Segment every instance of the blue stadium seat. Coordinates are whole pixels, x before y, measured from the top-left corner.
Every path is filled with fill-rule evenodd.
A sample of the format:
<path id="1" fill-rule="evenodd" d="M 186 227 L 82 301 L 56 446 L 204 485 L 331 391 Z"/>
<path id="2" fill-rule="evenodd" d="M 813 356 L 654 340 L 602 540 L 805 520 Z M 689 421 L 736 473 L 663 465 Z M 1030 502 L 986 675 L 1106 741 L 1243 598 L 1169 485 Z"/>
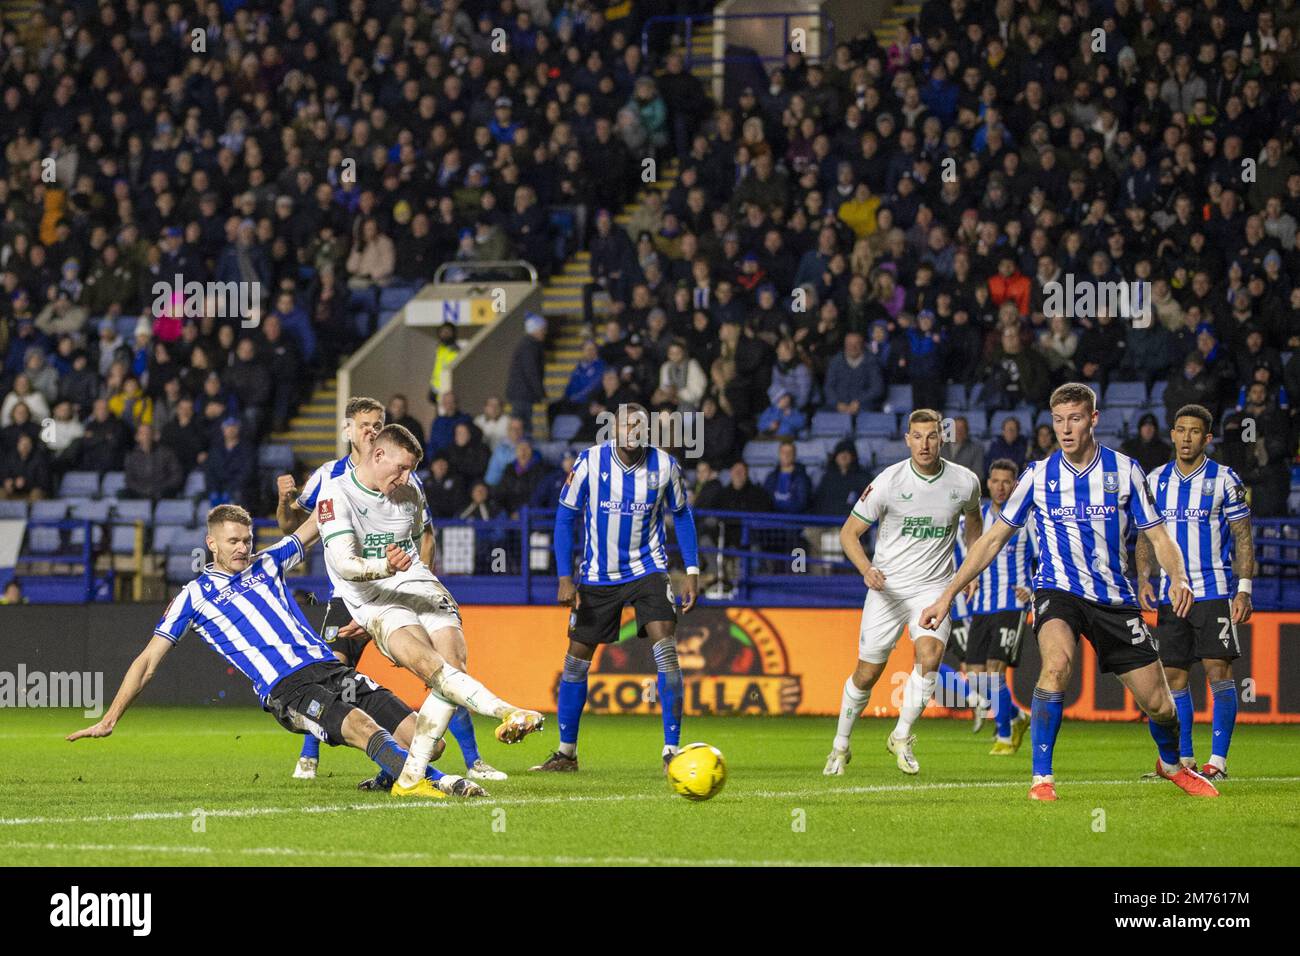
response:
<path id="1" fill-rule="evenodd" d="M 582 424 L 581 420 L 576 415 L 562 414 L 556 416 L 551 429 L 551 438 L 558 441 L 571 441 L 580 429 Z"/>
<path id="2" fill-rule="evenodd" d="M 980 402 L 982 397 L 983 383 L 981 382 L 971 386 L 967 401 L 967 408 L 974 409 L 980 406 Z"/>
<path id="3" fill-rule="evenodd" d="M 1145 403 L 1147 398 L 1145 384 L 1141 382 L 1112 382 L 1107 387 L 1101 405 L 1105 407 L 1139 407 Z"/>
<path id="4" fill-rule="evenodd" d="M 197 577 L 193 568 L 193 560 L 190 554 L 176 554 L 168 557 L 166 563 L 166 578 L 169 583 L 182 584 L 187 583 Z"/>
<path id="5" fill-rule="evenodd" d="M 28 516 L 28 506 L 27 502 L 19 500 L 0 500 L 0 520 L 26 520 Z"/>
<path id="6" fill-rule="evenodd" d="M 151 501 L 142 499 L 120 499 L 113 502 L 113 517 L 116 522 L 129 522 L 142 521 L 147 524 L 152 523 L 153 505 Z"/>
<path id="7" fill-rule="evenodd" d="M 195 510 L 194 526 L 198 527 L 205 528 L 208 515 L 211 510 L 212 506 L 209 501 L 204 500 L 197 503 Z"/>
<path id="8" fill-rule="evenodd" d="M 1131 409 L 1121 408 L 1101 408 L 1097 429 L 1100 432 L 1123 435 L 1127 432 L 1126 425 Z"/>
<path id="9" fill-rule="evenodd" d="M 88 520 L 96 523 L 92 528 L 92 545 L 98 547 L 102 544 L 104 531 L 102 526 L 108 522 L 112 503 L 108 501 L 97 501 L 81 502 L 69 509 L 69 518 L 76 520 Z M 80 528 L 75 528 L 70 531 L 69 540 L 69 546 L 73 548 L 82 548 L 84 540 L 84 531 Z"/>
<path id="10" fill-rule="evenodd" d="M 819 439 L 804 441 L 796 441 L 796 461 L 806 466 L 825 464 L 828 451 L 826 443 Z M 829 439 L 830 444 L 833 448 L 834 440 Z"/>
<path id="11" fill-rule="evenodd" d="M 391 285 L 382 289 L 379 298 L 379 309 L 395 312 L 401 309 L 413 297 L 415 290 L 405 285 Z"/>
<path id="12" fill-rule="evenodd" d="M 546 463 L 554 467 L 559 467 L 564 456 L 568 450 L 568 442 L 561 439 L 537 443 L 536 449 Z"/>
<path id="13" fill-rule="evenodd" d="M 1149 400 L 1149 405 L 1159 405 L 1163 406 L 1165 392 L 1168 385 L 1168 381 L 1162 380 L 1154 383 L 1151 389 Z"/>
<path id="14" fill-rule="evenodd" d="M 874 448 L 875 443 L 865 438 L 858 438 L 854 443 L 856 448 L 859 460 L 859 464 L 865 469 L 870 470 L 872 465 Z"/>
<path id="15" fill-rule="evenodd" d="M 295 460 L 293 446 L 282 443 L 269 443 L 261 446 L 258 455 L 259 467 L 268 470 L 274 469 L 279 473 L 288 473 L 293 471 Z"/>
<path id="16" fill-rule="evenodd" d="M 752 469 L 757 466 L 775 465 L 778 460 L 779 443 L 774 441 L 762 439 L 748 441 L 743 452 L 743 458 L 747 465 Z"/>
<path id="17" fill-rule="evenodd" d="M 116 524 L 112 526 L 110 536 L 110 552 L 115 555 L 130 555 L 134 553 L 136 532 L 133 525 Z"/>
<path id="18" fill-rule="evenodd" d="M 884 410 L 895 413 L 910 413 L 913 409 L 913 393 L 911 384 L 899 384 L 889 386 L 884 404 Z"/>
<path id="19" fill-rule="evenodd" d="M 958 383 L 951 383 L 946 386 L 945 403 L 945 407 L 951 409 L 962 410 L 968 407 L 968 402 L 965 385 Z"/>
<path id="20" fill-rule="evenodd" d="M 182 525 L 159 525 L 154 528 L 150 545 L 153 552 L 160 554 L 168 551 L 173 540 L 186 530 Z"/>
<path id="21" fill-rule="evenodd" d="M 852 434 L 852 419 L 849 415 L 835 411 L 827 410 L 821 410 L 814 413 L 809 434 L 815 437 L 833 437 L 838 438 Z"/>
<path id="22" fill-rule="evenodd" d="M 398 314 L 398 310 L 387 310 L 379 312 L 377 328 L 383 328 Z"/>
<path id="23" fill-rule="evenodd" d="M 751 483 L 762 486 L 770 474 L 775 470 L 775 466 L 771 465 L 764 465 L 760 466 L 751 466 L 749 473 L 749 479 Z"/>
<path id="24" fill-rule="evenodd" d="M 856 418 L 856 434 L 862 437 L 893 438 L 897 433 L 897 418 L 893 413 L 879 412 L 860 412 Z"/>
<path id="25" fill-rule="evenodd" d="M 900 440 L 892 440 L 876 444 L 875 451 L 875 463 L 877 471 L 910 457 L 910 452 L 905 442 Z"/>
<path id="26" fill-rule="evenodd" d="M 189 554 L 196 550 L 202 550 L 205 546 L 206 529 L 201 528 L 182 528 L 176 530 L 175 534 L 168 543 L 167 551 L 169 554 L 182 552 Z M 155 550 L 158 550 L 155 544 Z"/>
<path id="27" fill-rule="evenodd" d="M 76 497 L 94 498 L 100 495 L 100 478 L 98 473 L 93 471 L 69 471 L 63 476 L 59 489 L 59 496 L 63 498 Z"/>
<path id="28" fill-rule="evenodd" d="M 100 491 L 102 498 L 117 497 L 125 488 L 125 477 L 124 472 L 117 471 L 106 473 L 103 477 Z"/>
<path id="29" fill-rule="evenodd" d="M 175 525 L 188 526 L 192 524 L 194 519 L 194 502 L 187 499 L 171 499 L 159 501 L 154 512 L 154 523 L 160 525 Z"/>
<path id="30" fill-rule="evenodd" d="M 373 310 L 378 305 L 374 287 L 365 288 L 349 290 L 349 310 L 353 312 Z"/>
<path id="31" fill-rule="evenodd" d="M 63 533 L 56 527 L 28 527 L 27 551 L 36 554 L 53 554 L 63 550 Z M 31 520 L 62 520 L 66 518 L 69 503 L 61 500 L 46 500 L 32 503 L 29 516 Z"/>
<path id="32" fill-rule="evenodd" d="M 195 469 L 189 473 L 182 494 L 187 498 L 195 498 L 206 494 L 206 479 L 204 471 L 200 469 Z"/>

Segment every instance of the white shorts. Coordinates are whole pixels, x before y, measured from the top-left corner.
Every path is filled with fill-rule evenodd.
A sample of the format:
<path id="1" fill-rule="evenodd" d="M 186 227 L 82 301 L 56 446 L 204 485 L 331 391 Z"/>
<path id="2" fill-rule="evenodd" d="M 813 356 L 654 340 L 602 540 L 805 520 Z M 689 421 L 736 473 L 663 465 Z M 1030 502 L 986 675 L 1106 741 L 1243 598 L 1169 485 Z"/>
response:
<path id="1" fill-rule="evenodd" d="M 389 651 L 388 640 L 392 633 L 404 626 L 419 625 L 431 636 L 439 630 L 449 627 L 461 628 L 462 624 L 458 606 L 449 592 L 440 582 L 416 580 L 403 583 L 393 590 L 384 590 L 371 602 L 357 607 L 349 606 L 353 619 L 370 634 L 378 650 L 393 663 L 398 664 Z"/>
<path id="2" fill-rule="evenodd" d="M 951 618 L 947 616 L 936 631 L 923 630 L 918 623 L 923 610 L 940 598 L 946 585 L 935 585 L 901 596 L 888 592 L 869 590 L 865 601 L 860 628 L 858 657 L 860 661 L 879 664 L 887 661 L 905 625 L 913 642 L 920 636 L 934 637 L 946 646 L 949 638 Z"/>

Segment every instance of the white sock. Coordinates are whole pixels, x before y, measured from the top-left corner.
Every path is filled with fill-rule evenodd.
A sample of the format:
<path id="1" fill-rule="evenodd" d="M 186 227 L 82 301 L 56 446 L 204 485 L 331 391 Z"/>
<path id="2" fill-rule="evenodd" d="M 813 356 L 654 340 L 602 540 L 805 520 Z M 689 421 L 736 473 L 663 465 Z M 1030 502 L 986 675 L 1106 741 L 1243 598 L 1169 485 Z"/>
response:
<path id="1" fill-rule="evenodd" d="M 995 699 L 996 695 L 992 690 L 992 685 L 993 676 L 991 672 L 975 672 L 966 675 L 967 679 L 968 692 L 966 702 L 967 706 L 973 709 L 987 709 L 991 706 L 990 701 Z M 986 695 L 980 691 L 988 689 L 990 694 Z"/>
<path id="2" fill-rule="evenodd" d="M 843 750 L 849 748 L 850 738 L 856 720 L 869 699 L 871 690 L 863 690 L 856 687 L 851 676 L 845 681 L 836 734 L 833 745 L 834 749 Z"/>
<path id="3" fill-rule="evenodd" d="M 910 734 L 912 727 L 933 695 L 937 678 L 933 672 L 924 676 L 914 667 L 904 686 L 903 703 L 900 709 L 900 716 L 892 736 L 897 740 L 905 739 Z"/>
<path id="4" fill-rule="evenodd" d="M 564 756 L 572 758 L 576 756 L 576 743 L 572 743 L 560 742 L 557 749 L 559 753 Z"/>
<path id="5" fill-rule="evenodd" d="M 1226 757 L 1219 755 L 1212 755 L 1207 762 L 1207 765 L 1212 765 L 1216 767 L 1221 771 L 1226 771 Z"/>
<path id="6" fill-rule="evenodd" d="M 403 787 L 412 787 L 423 778 L 436 742 L 444 735 L 456 707 L 430 691 L 417 714 L 417 725 L 398 784 Z"/>
<path id="7" fill-rule="evenodd" d="M 470 675 L 458 670 L 448 663 L 444 663 L 442 668 L 433 676 L 430 687 L 445 699 L 466 707 L 474 712 L 490 717 L 501 718 L 515 708 L 500 699 Z"/>

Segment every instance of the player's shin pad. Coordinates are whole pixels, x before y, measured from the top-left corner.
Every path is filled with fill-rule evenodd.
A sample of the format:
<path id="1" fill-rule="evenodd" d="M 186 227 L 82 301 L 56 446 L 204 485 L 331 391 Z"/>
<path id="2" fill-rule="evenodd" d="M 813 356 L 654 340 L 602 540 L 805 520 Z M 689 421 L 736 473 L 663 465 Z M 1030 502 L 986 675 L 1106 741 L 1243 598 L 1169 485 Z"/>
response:
<path id="1" fill-rule="evenodd" d="M 401 786 L 407 787 L 414 786 L 424 775 L 437 741 L 443 736 L 455 710 L 454 706 L 443 699 L 434 691 L 426 696 L 417 715 L 416 729 L 405 763 L 398 781 Z"/>
<path id="2" fill-rule="evenodd" d="M 440 670 L 433 675 L 429 683 L 430 689 L 447 700 L 466 707 L 476 713 L 495 718 L 504 717 L 512 708 L 471 676 L 454 668 L 449 663 L 444 663 Z"/>

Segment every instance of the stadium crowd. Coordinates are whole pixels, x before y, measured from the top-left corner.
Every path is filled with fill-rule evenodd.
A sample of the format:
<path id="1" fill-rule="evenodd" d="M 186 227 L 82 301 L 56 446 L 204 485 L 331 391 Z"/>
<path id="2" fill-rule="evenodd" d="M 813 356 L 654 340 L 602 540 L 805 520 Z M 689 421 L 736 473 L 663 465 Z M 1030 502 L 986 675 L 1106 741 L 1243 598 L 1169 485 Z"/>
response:
<path id="1" fill-rule="evenodd" d="M 1 477 L 5 496 L 53 494 L 65 469 L 127 472 L 127 494 L 165 495 L 202 467 L 209 497 L 270 507 L 257 476 L 257 447 L 378 323 L 383 289 L 426 281 L 440 262 L 525 257 L 547 276 L 572 249 L 589 248 L 593 281 L 583 293 L 593 337 L 551 417 L 577 416 L 576 439 L 592 438 L 597 412 L 632 399 L 658 410 L 701 411 L 706 435 L 697 492 L 718 507 L 840 513 L 871 471 L 852 438 L 898 386 L 910 386 L 910 402 L 961 415 L 947 453 L 961 461 L 1048 454 L 1052 434 L 1032 426 L 1053 384 L 1090 381 L 1101 394 L 1138 382 L 1142 411 L 1107 432 L 1146 464 L 1158 460 L 1168 412 L 1189 400 L 1208 405 L 1222 426 L 1219 452 L 1249 483 L 1256 515 L 1285 513 L 1297 440 L 1289 395 L 1300 389 L 1300 229 L 1300 53 L 1295 0 L 1176 3 L 930 0 L 896 36 L 843 38 L 820 63 L 795 52 L 716 105 L 677 49 L 658 44 L 642 56 L 639 6 L 574 0 L 204 3 L 72 0 L 0 32 L 0 197 Z M 477 425 L 446 404 L 426 435 L 433 481 L 465 484 L 450 500 L 471 512 L 512 511 L 542 485 L 520 481 L 531 418 L 485 409 Z M 251 317 L 185 316 L 154 305 L 153 284 L 172 278 L 257 283 L 261 296 Z M 749 442 L 807 436 L 830 412 L 847 424 L 812 481 L 787 445 L 761 487 L 745 478 Z M 1094 309 L 1049 315 L 1049 291 L 1066 283 L 1143 283 L 1150 321 Z M 679 160 L 673 188 L 649 191 L 625 228 L 614 220 L 639 187 L 641 159 Z M 1015 419 L 984 445 L 990 414 L 1021 411 Z"/>

